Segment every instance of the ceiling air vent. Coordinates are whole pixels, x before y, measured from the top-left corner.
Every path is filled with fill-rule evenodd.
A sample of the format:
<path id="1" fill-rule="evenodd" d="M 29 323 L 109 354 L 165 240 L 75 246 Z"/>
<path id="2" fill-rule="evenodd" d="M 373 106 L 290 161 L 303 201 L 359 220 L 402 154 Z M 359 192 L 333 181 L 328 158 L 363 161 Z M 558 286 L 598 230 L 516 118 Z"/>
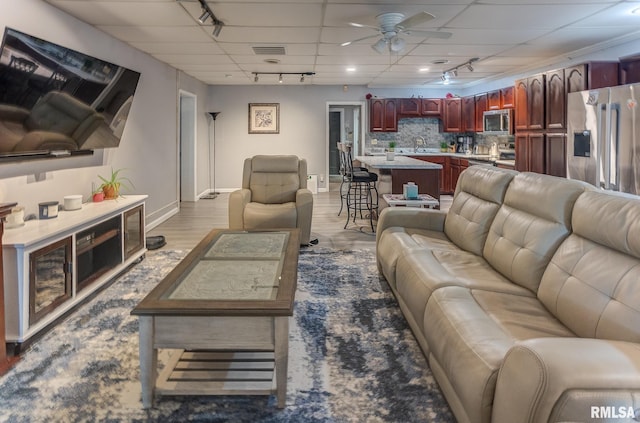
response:
<path id="1" fill-rule="evenodd" d="M 281 46 L 252 46 L 253 50 L 256 55 L 284 55 L 286 54 L 285 47 Z"/>

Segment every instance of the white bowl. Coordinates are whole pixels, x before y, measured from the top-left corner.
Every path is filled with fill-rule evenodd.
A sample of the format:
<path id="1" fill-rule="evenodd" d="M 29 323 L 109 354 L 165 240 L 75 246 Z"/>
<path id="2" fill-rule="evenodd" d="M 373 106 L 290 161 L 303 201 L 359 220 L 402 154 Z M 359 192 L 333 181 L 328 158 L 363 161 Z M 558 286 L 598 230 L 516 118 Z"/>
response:
<path id="1" fill-rule="evenodd" d="M 64 197 L 64 210 L 67 211 L 73 210 L 77 210 L 82 208 L 82 195 L 69 195 Z"/>

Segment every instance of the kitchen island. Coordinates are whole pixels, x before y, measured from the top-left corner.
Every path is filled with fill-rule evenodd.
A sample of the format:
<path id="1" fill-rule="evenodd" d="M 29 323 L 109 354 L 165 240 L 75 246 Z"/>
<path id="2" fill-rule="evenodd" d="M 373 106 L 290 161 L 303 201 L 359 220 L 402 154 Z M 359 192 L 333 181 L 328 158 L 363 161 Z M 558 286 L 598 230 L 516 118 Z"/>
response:
<path id="1" fill-rule="evenodd" d="M 379 183 L 378 190 L 380 195 L 390 193 L 399 194 L 403 192 L 403 184 L 410 182 L 415 182 L 418 187 L 419 193 L 429 194 L 436 199 L 440 199 L 440 173 L 442 165 L 426 161 L 400 155 L 396 155 L 394 160 L 386 160 L 386 156 L 356 156 L 355 160 L 359 162 L 370 171 L 378 174 Z"/>

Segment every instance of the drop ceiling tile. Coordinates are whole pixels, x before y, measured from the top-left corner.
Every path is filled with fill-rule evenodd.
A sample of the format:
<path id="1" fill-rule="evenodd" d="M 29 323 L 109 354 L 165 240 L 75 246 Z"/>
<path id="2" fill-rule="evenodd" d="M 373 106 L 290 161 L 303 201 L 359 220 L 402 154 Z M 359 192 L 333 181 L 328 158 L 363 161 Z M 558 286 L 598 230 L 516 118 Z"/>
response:
<path id="1" fill-rule="evenodd" d="M 154 26 L 143 26 L 139 27 L 121 26 L 98 26 L 98 28 L 125 42 L 184 42 L 205 43 L 211 41 L 211 37 L 199 27 L 184 26 L 180 27 Z"/>
<path id="2" fill-rule="evenodd" d="M 109 25 L 120 26 L 124 25 L 147 26 L 157 26 L 161 25 L 174 26 L 189 25 L 193 23 L 192 19 L 177 2 L 162 2 L 138 1 L 118 2 L 59 0 L 51 0 L 50 3 L 64 11 L 71 12 L 78 18 L 92 25 Z"/>
<path id="3" fill-rule="evenodd" d="M 199 55 L 177 54 L 156 54 L 153 56 L 164 62 L 178 65 L 185 64 L 225 64 L 234 63 L 225 55 Z"/>
<path id="4" fill-rule="evenodd" d="M 230 43 L 218 42 L 218 46 L 228 54 L 233 55 L 255 55 L 252 47 L 266 47 L 281 46 L 285 48 L 285 56 L 304 56 L 316 53 L 316 44 L 312 43 L 301 44 L 281 43 L 265 43 L 261 42 L 249 43 Z M 257 57 L 266 58 L 271 57 L 268 55 L 257 55 Z"/>
<path id="5" fill-rule="evenodd" d="M 285 56 L 263 55 L 232 55 L 231 58 L 234 62 L 241 64 L 266 64 L 270 66 L 275 66 L 272 64 L 266 63 L 265 60 L 272 59 L 276 59 L 280 61 L 278 65 L 293 65 L 297 64 L 306 65 L 313 65 L 315 62 L 315 56 L 312 55 L 308 56 Z"/>
<path id="6" fill-rule="evenodd" d="M 354 22 L 360 24 L 374 26 L 379 26 L 376 17 L 379 14 L 392 12 L 397 13 L 402 13 L 407 17 L 425 11 L 435 16 L 435 18 L 420 25 L 415 26 L 414 29 L 418 29 L 431 30 L 442 26 L 466 7 L 462 5 L 443 4 L 437 5 L 411 5 L 406 2 L 398 3 L 389 2 L 385 4 L 328 4 L 326 8 L 324 23 L 325 26 L 336 27 L 349 27 L 349 22 Z M 366 35 L 367 28 L 361 28 Z"/>
<path id="7" fill-rule="evenodd" d="M 320 28 L 282 28 L 260 27 L 233 27 L 229 26 L 223 28 L 218 39 L 221 42 L 252 43 L 258 42 L 263 43 L 291 43 L 293 39 L 297 43 L 316 43 L 319 38 Z"/>
<path id="8" fill-rule="evenodd" d="M 147 52 L 151 54 L 201 54 L 205 55 L 216 54 L 222 54 L 226 53 L 212 40 L 204 43 L 189 42 L 185 43 L 178 43 L 166 42 L 162 43 L 156 42 L 132 42 L 131 45 L 136 48 Z"/>

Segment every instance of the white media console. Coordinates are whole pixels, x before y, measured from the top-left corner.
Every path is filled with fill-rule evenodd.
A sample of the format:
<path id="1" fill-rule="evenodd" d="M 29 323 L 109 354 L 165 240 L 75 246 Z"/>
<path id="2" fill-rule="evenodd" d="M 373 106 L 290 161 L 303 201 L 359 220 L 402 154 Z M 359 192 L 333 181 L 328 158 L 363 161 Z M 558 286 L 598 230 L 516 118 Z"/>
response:
<path id="1" fill-rule="evenodd" d="M 57 218 L 27 221 L 24 226 L 5 230 L 3 240 L 3 252 L 6 342 L 19 352 L 23 343 L 53 325 L 63 316 L 121 273 L 146 253 L 145 238 L 144 206 L 147 195 L 127 195 L 114 200 L 84 204 L 81 209 L 72 211 L 60 211 Z"/>

